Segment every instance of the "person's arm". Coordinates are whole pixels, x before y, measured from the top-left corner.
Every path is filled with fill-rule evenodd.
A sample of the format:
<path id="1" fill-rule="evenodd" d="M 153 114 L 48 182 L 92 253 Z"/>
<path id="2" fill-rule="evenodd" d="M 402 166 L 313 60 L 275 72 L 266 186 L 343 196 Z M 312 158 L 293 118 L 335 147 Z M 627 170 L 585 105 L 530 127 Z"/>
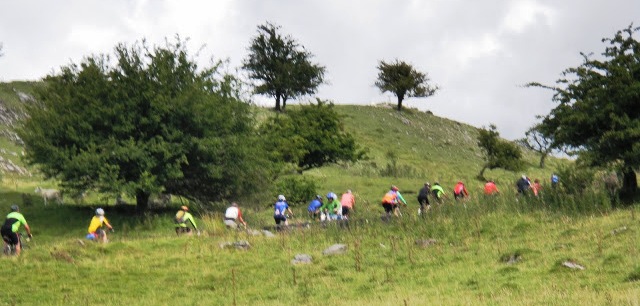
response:
<path id="1" fill-rule="evenodd" d="M 243 219 L 241 210 L 239 208 L 238 211 L 238 217 L 239 221 L 245 226 L 246 229 L 246 223 Z"/>
<path id="2" fill-rule="evenodd" d="M 406 201 L 403 197 L 399 191 L 397 192 L 396 192 L 398 199 L 405 205 L 403 206 L 407 206 L 407 202 Z"/>
<path id="3" fill-rule="evenodd" d="M 193 217 L 191 214 L 189 214 L 187 220 L 191 223 L 194 228 L 194 229 L 198 230 L 197 226 Z"/>
<path id="4" fill-rule="evenodd" d="M 109 222 L 107 218 L 105 216 L 104 220 L 104 224 L 112 231 L 113 231 L 113 227 L 112 226 Z"/>
<path id="5" fill-rule="evenodd" d="M 26 231 L 29 238 L 32 238 L 32 234 L 29 226 L 27 223 L 24 223 L 24 226 Z"/>

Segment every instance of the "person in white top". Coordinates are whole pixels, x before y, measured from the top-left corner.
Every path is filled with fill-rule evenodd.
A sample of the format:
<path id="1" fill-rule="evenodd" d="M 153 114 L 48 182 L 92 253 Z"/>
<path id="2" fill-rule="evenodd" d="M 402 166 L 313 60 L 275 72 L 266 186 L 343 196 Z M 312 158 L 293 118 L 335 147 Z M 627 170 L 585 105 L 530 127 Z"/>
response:
<path id="1" fill-rule="evenodd" d="M 246 228 L 247 225 L 242 216 L 242 213 L 237 204 L 237 203 L 233 202 L 230 207 L 227 208 L 225 213 L 224 224 L 229 228 L 233 229 L 237 229 L 238 227 L 238 223 L 236 222 L 239 222 Z"/>

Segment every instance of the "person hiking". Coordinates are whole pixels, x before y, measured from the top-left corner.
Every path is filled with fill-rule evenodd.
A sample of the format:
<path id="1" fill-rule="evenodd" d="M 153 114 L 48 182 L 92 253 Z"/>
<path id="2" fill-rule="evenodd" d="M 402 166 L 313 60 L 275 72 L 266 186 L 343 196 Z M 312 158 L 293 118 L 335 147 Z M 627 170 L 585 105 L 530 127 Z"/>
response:
<path id="1" fill-rule="evenodd" d="M 88 234 L 85 238 L 96 241 L 99 241 L 103 243 L 108 243 L 108 238 L 106 232 L 103 228 L 104 225 L 113 233 L 114 229 L 108 220 L 105 216 L 105 211 L 101 208 L 97 208 L 88 228 Z"/>
<path id="2" fill-rule="evenodd" d="M 20 255 L 22 247 L 20 241 L 21 237 L 18 233 L 20 226 L 23 225 L 26 231 L 29 238 L 32 238 L 31 230 L 24 216 L 21 214 L 18 206 L 14 204 L 11 207 L 11 212 L 7 215 L 4 223 L 0 229 L 0 233 L 2 236 L 5 250 L 9 247 L 15 250 L 15 255 L 18 256 Z"/>
<path id="3" fill-rule="evenodd" d="M 351 190 L 347 190 L 341 197 L 340 204 L 341 202 L 341 206 L 342 216 L 343 218 L 348 220 L 350 214 L 354 209 L 355 202 L 355 198 Z"/>
<path id="4" fill-rule="evenodd" d="M 309 216 L 312 220 L 316 220 L 320 218 L 320 208 L 323 204 L 323 197 L 320 195 L 316 195 L 314 199 L 310 202 L 307 209 L 308 211 Z"/>
<path id="5" fill-rule="evenodd" d="M 286 214 L 287 212 L 291 215 L 293 215 L 293 213 L 290 208 L 288 204 L 284 195 L 279 195 L 277 201 L 274 205 L 274 219 L 276 223 L 276 225 L 280 225 L 282 222 L 286 226 L 288 226 L 288 218 Z"/>
<path id="6" fill-rule="evenodd" d="M 392 212 L 396 217 L 400 217 L 400 212 L 398 206 L 399 203 L 401 203 L 406 207 L 407 205 L 406 200 L 402 196 L 397 186 L 391 186 L 391 188 L 385 195 L 382 200 L 382 205 L 384 209 L 387 216 L 390 216 Z"/>
<path id="7" fill-rule="evenodd" d="M 455 200 L 467 198 L 469 197 L 469 194 L 466 188 L 466 187 L 462 181 L 458 181 L 453 190 Z"/>
<path id="8" fill-rule="evenodd" d="M 559 176 L 557 174 L 553 173 L 551 176 L 551 180 L 550 178 L 552 188 L 554 188 L 555 189 L 559 183 Z"/>
<path id="9" fill-rule="evenodd" d="M 494 181 L 493 180 L 489 180 L 485 183 L 484 188 L 484 194 L 487 195 L 495 195 L 499 194 L 499 190 L 498 190 L 496 185 Z"/>
<path id="10" fill-rule="evenodd" d="M 238 206 L 237 202 L 232 202 L 230 207 L 227 208 L 225 212 L 224 219 L 224 224 L 225 224 L 227 228 L 233 229 L 237 229 L 238 227 L 238 221 L 243 225 L 246 230 L 247 226 L 247 225 L 243 218 L 242 213 Z"/>
<path id="11" fill-rule="evenodd" d="M 534 179 L 534 183 L 530 185 L 535 197 L 539 196 L 542 188 L 541 184 L 539 179 Z"/>
<path id="12" fill-rule="evenodd" d="M 520 179 L 516 182 L 516 186 L 517 188 L 518 194 L 525 196 L 527 195 L 528 191 L 530 188 L 530 182 L 528 178 L 523 174 Z"/>
<path id="13" fill-rule="evenodd" d="M 431 208 L 429 200 L 429 194 L 431 190 L 431 185 L 427 182 L 426 182 L 423 187 L 419 190 L 417 198 L 418 202 L 420 205 L 420 207 L 418 211 L 418 215 L 421 215 L 427 211 Z"/>
<path id="14" fill-rule="evenodd" d="M 443 201 L 443 200 L 446 196 L 446 194 L 443 189 L 438 182 L 435 182 L 431 189 L 431 192 L 433 196 L 437 201 L 440 205 Z"/>
<path id="15" fill-rule="evenodd" d="M 183 234 L 187 234 L 189 237 L 193 234 L 191 229 L 188 225 L 189 222 L 193 228 L 198 234 L 200 233 L 198 229 L 195 221 L 191 213 L 189 213 L 189 207 L 182 205 L 180 209 L 175 216 L 175 230 L 177 235 Z"/>
<path id="16" fill-rule="evenodd" d="M 334 192 L 330 192 L 326 195 L 327 201 L 320 207 L 320 213 L 325 215 L 324 220 L 336 220 L 340 217 L 337 211 L 341 210 L 341 203 L 337 200 L 337 196 Z M 323 218 L 321 214 L 321 220 L 323 220 Z"/>

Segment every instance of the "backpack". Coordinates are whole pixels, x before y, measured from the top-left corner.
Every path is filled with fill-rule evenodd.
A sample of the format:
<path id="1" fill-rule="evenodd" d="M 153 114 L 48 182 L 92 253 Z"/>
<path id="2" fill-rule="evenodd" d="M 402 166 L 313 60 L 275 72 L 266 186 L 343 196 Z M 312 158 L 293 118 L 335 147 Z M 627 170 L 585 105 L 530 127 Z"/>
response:
<path id="1" fill-rule="evenodd" d="M 181 210 L 176 213 L 174 221 L 176 222 L 174 223 L 183 223 L 185 222 L 184 218 L 185 212 L 182 210 Z"/>
<path id="2" fill-rule="evenodd" d="M 392 192 L 389 192 L 383 197 L 382 202 L 384 204 L 394 204 L 396 201 L 397 194 L 396 196 L 396 194 Z"/>

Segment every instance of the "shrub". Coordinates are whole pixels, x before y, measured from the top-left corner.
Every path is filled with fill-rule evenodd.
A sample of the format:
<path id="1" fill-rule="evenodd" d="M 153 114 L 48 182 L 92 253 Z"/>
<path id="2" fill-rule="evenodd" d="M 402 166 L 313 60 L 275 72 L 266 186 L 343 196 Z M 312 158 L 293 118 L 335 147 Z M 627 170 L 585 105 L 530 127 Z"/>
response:
<path id="1" fill-rule="evenodd" d="M 299 205 L 303 205 L 315 196 L 317 188 L 316 183 L 312 180 L 302 176 L 289 176 L 280 178 L 276 183 L 276 193 L 285 195 L 289 204 L 293 206 Z"/>

